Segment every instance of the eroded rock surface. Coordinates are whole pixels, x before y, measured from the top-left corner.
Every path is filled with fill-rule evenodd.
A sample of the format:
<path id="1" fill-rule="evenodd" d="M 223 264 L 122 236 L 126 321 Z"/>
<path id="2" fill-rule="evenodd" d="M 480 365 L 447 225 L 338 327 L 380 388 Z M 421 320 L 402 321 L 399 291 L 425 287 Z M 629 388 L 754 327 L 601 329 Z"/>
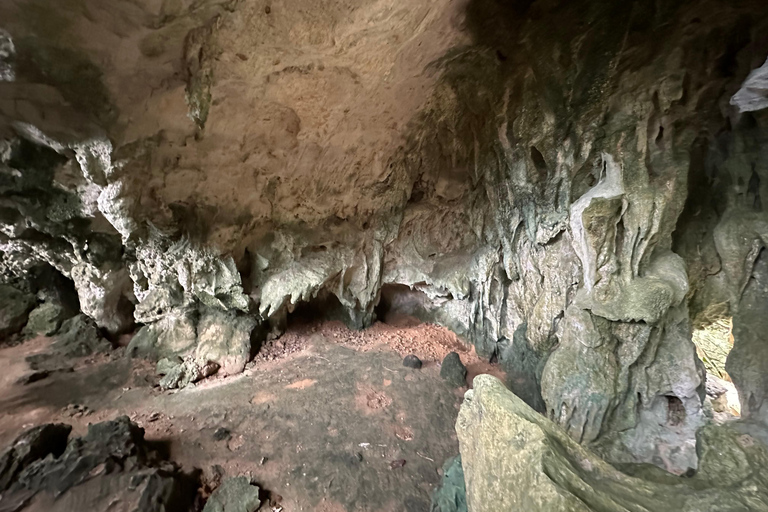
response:
<path id="1" fill-rule="evenodd" d="M 180 510 L 188 510 L 195 497 L 196 487 L 191 478 L 186 476 L 173 464 L 157 457 L 144 440 L 144 431 L 125 416 L 112 421 L 108 421 L 89 426 L 86 436 L 66 441 L 72 427 L 65 425 L 43 425 L 23 434 L 0 459 L 0 510 L 8 511 L 27 510 L 66 510 L 85 509 L 98 511 L 119 510 L 142 512 Z"/>
<path id="2" fill-rule="evenodd" d="M 537 413 L 504 387 L 500 380 L 483 374 L 475 379 L 475 387 L 467 393 L 456 424 L 459 440 L 469 509 L 476 512 L 506 510 L 588 512 L 622 512 L 642 510 L 665 511 L 768 511 L 765 468 L 768 463 L 768 448 L 754 438 L 730 427 L 706 426 L 698 432 L 699 470 L 691 477 L 677 477 L 650 465 L 625 465 L 620 471 L 580 445 L 556 424 Z"/>
<path id="3" fill-rule="evenodd" d="M 348 324 L 359 329 L 371 324 L 382 296 L 392 291 L 392 305 L 455 330 L 485 358 L 499 360 L 510 372 L 510 386 L 574 437 L 615 462 L 650 462 L 679 474 L 698 465 L 694 431 L 704 423 L 705 374 L 691 342 L 691 324 L 733 314 L 736 344 L 731 363 L 745 413 L 762 421 L 766 393 L 760 255 L 768 237 L 761 197 L 767 178 L 764 86 L 768 5 L 759 0 L 658 2 L 427 0 L 398 5 L 378 0 L 227 2 L 81 0 L 75 8 L 49 8 L 40 0 L 11 0 L 0 4 L 0 258 L 4 280 L 29 294 L 40 291 L 33 274 L 50 268 L 74 284 L 81 309 L 108 338 L 140 326 L 128 353 L 178 362 L 168 384 L 193 382 L 210 363 L 229 374 L 241 371 L 263 337 L 279 335 L 295 308 L 310 303 L 334 304 Z"/>
<path id="4" fill-rule="evenodd" d="M 234 477 L 225 479 L 220 486 L 216 489 L 207 501 L 203 512 L 256 512 L 261 503 L 259 496 L 259 488 L 251 484 L 247 477 Z"/>

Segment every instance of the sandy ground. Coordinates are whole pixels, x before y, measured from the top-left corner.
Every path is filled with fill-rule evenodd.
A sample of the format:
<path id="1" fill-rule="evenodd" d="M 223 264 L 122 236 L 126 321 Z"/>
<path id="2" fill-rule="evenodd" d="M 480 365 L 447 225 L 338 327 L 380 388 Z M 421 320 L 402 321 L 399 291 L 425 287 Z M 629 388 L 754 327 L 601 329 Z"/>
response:
<path id="1" fill-rule="evenodd" d="M 398 325 L 377 324 L 362 332 L 349 331 L 341 324 L 330 322 L 294 326 L 280 339 L 270 343 L 241 376 L 209 379 L 177 392 L 160 392 L 150 364 L 121 357 L 119 349 L 113 355 L 76 361 L 72 372 L 55 372 L 45 379 L 25 385 L 18 381 L 30 372 L 23 357 L 46 349 L 49 340 L 40 338 L 15 347 L 0 349 L 0 362 L 5 370 L 0 377 L 0 447 L 9 444 L 22 429 L 50 421 L 72 423 L 75 435 L 85 433 L 87 425 L 126 414 L 145 429 L 148 440 L 156 442 L 187 471 L 197 467 L 210 479 L 220 468 L 226 476 L 247 475 L 271 493 L 272 505 L 262 510 L 341 512 L 348 511 L 429 511 L 429 496 L 439 480 L 443 461 L 459 452 L 453 425 L 465 390 L 449 389 L 439 377 L 439 362 L 446 353 L 455 349 L 470 368 L 469 382 L 475 374 L 496 369 L 483 363 L 450 332 L 432 325 L 409 323 Z M 417 354 L 425 363 L 421 371 L 402 367 L 402 355 Z"/>

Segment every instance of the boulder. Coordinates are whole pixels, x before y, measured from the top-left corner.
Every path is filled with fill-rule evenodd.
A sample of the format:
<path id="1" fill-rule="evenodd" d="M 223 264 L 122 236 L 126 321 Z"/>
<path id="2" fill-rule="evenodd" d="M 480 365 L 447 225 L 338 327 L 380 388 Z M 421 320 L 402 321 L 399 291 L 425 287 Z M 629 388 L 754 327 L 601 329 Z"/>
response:
<path id="1" fill-rule="evenodd" d="M 42 459 L 51 454 L 55 457 L 60 456 L 66 449 L 68 437 L 72 428 L 69 424 L 46 424 L 31 429 L 19 436 L 13 443 L 0 457 L 0 492 L 6 492 L 22 471 L 34 461 Z"/>
<path id="2" fill-rule="evenodd" d="M 209 361 L 192 358 L 188 358 L 185 360 L 164 358 L 158 361 L 156 373 L 163 376 L 159 383 L 160 387 L 164 389 L 184 388 L 204 378 L 216 373 L 219 368 L 218 364 Z"/>
<path id="3" fill-rule="evenodd" d="M 59 329 L 63 321 L 71 315 L 64 306 L 56 303 L 47 302 L 40 305 L 30 312 L 27 323 L 23 330 L 25 337 L 32 338 L 38 335 L 49 336 L 54 335 Z"/>
<path id="4" fill-rule="evenodd" d="M 99 352 L 108 352 L 112 347 L 110 343 L 102 337 L 100 332 L 94 321 L 82 313 L 69 319 L 63 322 L 54 342 L 51 346 L 54 353 L 66 357 L 84 357 Z"/>
<path id="5" fill-rule="evenodd" d="M 5 341 L 8 337 L 21 331 L 28 319 L 29 314 L 36 304 L 35 298 L 32 294 L 26 293 L 8 285 L 0 285 L 0 342 Z"/>
<path id="6" fill-rule="evenodd" d="M 161 459 L 144 441 L 144 430 L 124 416 L 115 420 L 90 425 L 85 436 L 66 441 L 71 428 L 67 425 L 44 425 L 22 435 L 2 458 L 0 510 L 22 510 L 29 505 L 30 509 L 55 511 L 84 510 L 103 512 L 118 510 L 126 512 L 159 512 L 171 510 L 189 510 L 196 493 L 196 485 L 172 463 Z"/>
<path id="7" fill-rule="evenodd" d="M 443 477 L 440 485 L 435 491 L 432 496 L 431 512 L 467 512 L 466 490 L 463 469 L 460 455 L 446 461 L 443 467 Z"/>
<path id="8" fill-rule="evenodd" d="M 474 379 L 474 389 L 467 392 L 456 423 L 465 478 L 468 507 L 474 512 L 496 512 L 501 510 L 535 512 L 628 512 L 632 511 L 677 512 L 707 512 L 768 511 L 768 448 L 751 436 L 726 426 L 707 425 L 698 431 L 699 469 L 692 477 L 679 477 L 646 464 L 621 465 L 622 472 L 577 443 L 563 430 L 545 417 L 537 413 L 512 393 L 496 377 L 481 375 Z"/>
<path id="9" fill-rule="evenodd" d="M 441 366 L 440 375 L 447 383 L 449 385 L 453 387 L 461 387 L 466 386 L 466 382 L 467 370 L 465 366 L 462 362 L 457 352 L 450 352 L 444 359 Z"/>
<path id="10" fill-rule="evenodd" d="M 254 512 L 260 507 L 259 491 L 259 487 L 252 485 L 247 477 L 232 477 L 224 480 L 221 485 L 212 494 L 204 507 L 203 512 Z"/>
<path id="11" fill-rule="evenodd" d="M 250 357 L 251 349 L 251 333 L 256 325 L 254 318 L 231 311 L 224 311 L 208 307 L 202 314 L 197 327 L 197 335 L 198 343 L 195 353 L 196 359 L 215 363 L 219 366 L 221 374 L 228 375 L 236 374 L 243 371 Z"/>

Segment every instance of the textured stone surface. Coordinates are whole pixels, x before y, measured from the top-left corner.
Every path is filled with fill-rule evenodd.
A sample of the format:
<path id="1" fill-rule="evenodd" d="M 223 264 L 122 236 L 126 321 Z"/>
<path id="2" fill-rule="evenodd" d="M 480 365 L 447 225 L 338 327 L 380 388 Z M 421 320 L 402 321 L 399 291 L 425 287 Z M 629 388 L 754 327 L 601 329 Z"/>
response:
<path id="1" fill-rule="evenodd" d="M 257 322 L 251 317 L 236 314 L 235 312 L 223 313 L 217 310 L 207 310 L 203 314 L 197 327 L 198 335 L 198 342 L 195 354 L 196 359 L 217 363 L 223 375 L 230 375 L 242 372 L 250 357 L 251 347 L 251 334 Z"/>
<path id="2" fill-rule="evenodd" d="M 28 506 L 30 510 L 62 511 L 79 509 L 84 506 L 93 511 L 123 510 L 127 512 L 158 512 L 170 510 L 185 510 L 191 506 L 196 491 L 176 466 L 157 457 L 144 440 L 144 431 L 124 416 L 115 420 L 90 425 L 85 436 L 66 441 L 71 428 L 67 425 L 46 425 L 31 430 L 18 439 L 10 449 L 11 456 L 4 455 L 2 461 L 14 464 L 4 484 L 0 506 L 5 510 L 19 510 Z"/>
<path id="3" fill-rule="evenodd" d="M 158 363 L 156 373 L 163 376 L 159 383 L 160 387 L 164 389 L 184 388 L 204 378 L 214 374 L 219 370 L 218 364 L 204 359 L 188 358 L 184 360 L 163 358 Z"/>
<path id="4" fill-rule="evenodd" d="M 78 8 L 40 8 L 40 0 L 16 0 L 1 3 L 0 66 L 0 269 L 6 281 L 35 293 L 34 269 L 50 267 L 75 284 L 82 310 L 111 336 L 143 323 L 129 354 L 214 360 L 228 373 L 238 371 L 252 352 L 244 333 L 254 325 L 277 336 L 298 306 L 335 300 L 348 324 L 361 329 L 372 322 L 384 286 L 396 291 L 411 314 L 446 325 L 474 345 L 481 357 L 502 361 L 513 373 L 509 384 L 578 439 L 618 462 L 648 461 L 678 473 L 697 465 L 694 432 L 703 422 L 704 373 L 690 341 L 691 317 L 735 315 L 735 379 L 748 414 L 762 415 L 763 371 L 743 353 L 762 354 L 758 333 L 754 264 L 768 237 L 761 198 L 766 184 L 766 119 L 762 104 L 768 6 L 760 0 L 658 2 L 427 0 L 398 5 L 377 0 L 313 2 L 286 0 L 268 6 L 254 2 L 77 0 Z"/>
<path id="5" fill-rule="evenodd" d="M 47 424 L 30 429 L 19 436 L 14 442 L 0 457 L 0 491 L 6 492 L 18 478 L 20 473 L 28 466 L 38 460 L 42 459 L 51 454 L 55 457 L 59 457 L 66 449 L 68 437 L 71 431 L 71 426 L 63 424 Z"/>
<path id="6" fill-rule="evenodd" d="M 68 311 L 62 305 L 54 303 L 43 303 L 30 312 L 27 323 L 23 331 L 26 337 L 33 337 L 37 335 L 41 335 L 50 336 L 56 333 L 61 326 L 62 322 L 68 317 Z"/>
<path id="7" fill-rule="evenodd" d="M 34 296 L 6 285 L 0 285 L 0 340 L 5 340 L 11 335 L 18 333 L 25 326 L 30 312 L 35 305 L 35 301 Z"/>
<path id="8" fill-rule="evenodd" d="M 221 486 L 216 489 L 207 501 L 203 512 L 254 512 L 260 507 L 259 492 L 259 488 L 251 483 L 247 477 L 233 477 L 223 480 Z"/>
<path id="9" fill-rule="evenodd" d="M 441 364 L 440 375 L 451 387 L 463 387 L 467 385 L 466 379 L 467 375 L 467 368 L 462 362 L 458 353 L 454 352 L 450 352 L 443 360 Z"/>
<path id="10" fill-rule="evenodd" d="M 768 510 L 765 469 L 768 462 L 768 448 L 754 438 L 729 427 L 707 426 L 699 432 L 699 468 L 693 477 L 677 477 L 649 465 L 626 465 L 621 472 L 578 444 L 557 425 L 534 411 L 491 376 L 481 375 L 474 380 L 474 389 L 467 392 L 456 425 L 466 483 L 467 501 L 470 510 L 476 512 L 506 510 L 588 512 L 621 512 L 645 510 L 686 512 Z"/>
<path id="11" fill-rule="evenodd" d="M 82 314 L 65 321 L 61 326 L 51 346 L 53 352 L 66 357 L 80 357 L 89 355 L 100 352 L 107 352 L 112 348 L 110 343 L 101 336 L 93 320 Z"/>
<path id="12" fill-rule="evenodd" d="M 466 491 L 464 474 L 461 462 L 461 457 L 460 455 L 446 461 L 443 467 L 443 477 L 439 487 L 433 492 L 431 507 L 431 512 L 467 512 Z"/>

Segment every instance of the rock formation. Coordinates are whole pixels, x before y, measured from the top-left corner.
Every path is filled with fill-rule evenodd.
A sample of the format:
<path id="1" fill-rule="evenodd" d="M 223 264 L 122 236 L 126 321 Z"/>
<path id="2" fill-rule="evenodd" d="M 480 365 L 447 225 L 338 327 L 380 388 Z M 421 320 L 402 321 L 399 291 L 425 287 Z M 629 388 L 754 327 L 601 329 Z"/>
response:
<path id="1" fill-rule="evenodd" d="M 552 422 L 538 414 L 508 390 L 494 377 L 483 375 L 475 379 L 475 389 L 467 392 L 457 423 L 469 510 L 477 512 L 507 510 L 582 512 L 677 511 L 685 512 L 730 511 L 767 511 L 768 507 L 764 467 L 768 460 L 768 448 L 757 440 L 730 427 L 707 426 L 698 432 L 699 468 L 693 477 L 675 476 L 649 465 L 623 465 L 620 471 L 575 442 L 572 437 Z"/>
<path id="2" fill-rule="evenodd" d="M 736 345 L 728 363 L 748 417 L 767 422 L 768 352 L 762 338 L 768 269 L 763 251 L 768 235 L 761 197 L 766 180 L 765 107 L 768 5 L 761 1 L 603 2 L 595 0 L 428 0 L 398 4 L 381 0 L 312 2 L 301 1 L 79 0 L 70 7 L 50 8 L 41 0 L 14 0 L 0 4 L 0 264 L 6 285 L 46 305 L 52 293 L 43 275 L 56 275 L 73 285 L 80 308 L 109 337 L 140 327 L 128 352 L 172 363 L 169 385 L 192 382 L 215 366 L 225 373 L 241 372 L 262 338 L 279 334 L 297 305 L 321 302 L 358 329 L 371 324 L 382 295 L 392 295 L 392 305 L 455 330 L 485 358 L 504 364 L 513 390 L 564 428 L 575 439 L 615 462 L 650 462 L 679 474 L 698 465 L 695 431 L 704 424 L 705 374 L 691 342 L 691 325 L 733 314 Z M 30 299 L 6 320 L 10 331 L 20 330 L 35 302 Z"/>
<path id="3" fill-rule="evenodd" d="M 91 425 L 84 437 L 67 440 L 72 427 L 64 424 L 49 424 L 36 427 L 21 435 L 0 458 L 0 511 L 16 511 L 29 506 L 31 510 L 92 510 L 96 511 L 119 510 L 137 512 L 189 510 L 195 498 L 197 485 L 193 478 L 181 472 L 175 464 L 161 460 L 144 439 L 144 431 L 125 416 L 114 420 Z"/>

